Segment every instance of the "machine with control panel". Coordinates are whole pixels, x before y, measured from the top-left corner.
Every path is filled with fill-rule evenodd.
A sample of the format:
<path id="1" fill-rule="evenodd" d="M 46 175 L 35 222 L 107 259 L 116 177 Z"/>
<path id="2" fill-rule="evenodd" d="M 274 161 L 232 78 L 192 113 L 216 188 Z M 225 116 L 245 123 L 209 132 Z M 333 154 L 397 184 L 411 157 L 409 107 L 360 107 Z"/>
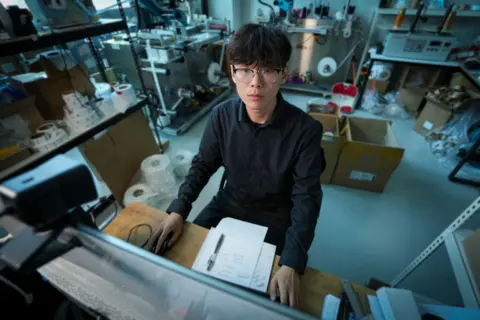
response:
<path id="1" fill-rule="evenodd" d="M 423 33 L 395 32 L 389 32 L 384 42 L 384 48 L 382 54 L 386 56 L 406 58 L 426 60 L 430 60 L 443 61 L 447 60 L 452 49 L 456 47 L 457 40 L 455 36 L 450 34 Z"/>
<path id="2" fill-rule="evenodd" d="M 457 39 L 453 33 L 445 32 L 450 24 L 452 19 L 451 13 L 453 9 L 453 4 L 447 9 L 442 22 L 437 28 L 436 32 L 417 31 L 416 27 L 419 20 L 427 21 L 426 17 L 422 17 L 422 11 L 425 6 L 422 1 L 419 7 L 414 21 L 408 31 L 404 31 L 390 30 L 384 41 L 382 54 L 385 56 L 396 57 L 411 59 L 427 60 L 444 61 L 448 59 L 450 53 L 457 45 Z"/>

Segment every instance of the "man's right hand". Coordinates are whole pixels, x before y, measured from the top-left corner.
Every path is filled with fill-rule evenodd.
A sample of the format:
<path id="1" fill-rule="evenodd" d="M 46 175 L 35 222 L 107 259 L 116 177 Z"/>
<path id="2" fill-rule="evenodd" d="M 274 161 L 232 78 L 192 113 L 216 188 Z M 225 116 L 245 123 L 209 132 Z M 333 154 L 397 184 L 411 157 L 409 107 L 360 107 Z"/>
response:
<path id="1" fill-rule="evenodd" d="M 168 217 L 163 220 L 160 224 L 159 227 L 150 238 L 148 243 L 147 250 L 152 251 L 152 248 L 155 247 L 154 253 L 158 254 L 161 248 L 163 243 L 171 231 L 173 235 L 171 239 L 168 244 L 169 247 L 173 245 L 179 238 L 182 232 L 184 222 L 183 218 L 179 213 L 171 212 Z"/>

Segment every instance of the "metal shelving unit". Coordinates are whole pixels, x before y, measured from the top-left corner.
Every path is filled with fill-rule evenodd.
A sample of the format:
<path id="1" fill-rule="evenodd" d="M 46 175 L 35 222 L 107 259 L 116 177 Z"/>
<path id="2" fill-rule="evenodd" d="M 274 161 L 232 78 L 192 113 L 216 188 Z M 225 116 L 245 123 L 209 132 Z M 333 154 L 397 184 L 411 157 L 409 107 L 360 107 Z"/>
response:
<path id="1" fill-rule="evenodd" d="M 457 16 L 460 17 L 480 17 L 480 11 L 468 10 L 462 10 L 457 12 Z M 400 9 L 398 8 L 380 8 L 379 10 L 378 8 L 378 13 L 382 15 L 396 15 L 398 14 Z M 428 15 L 426 16 L 437 17 L 443 17 L 445 14 L 445 9 L 428 9 L 426 13 Z M 416 14 L 417 9 L 409 9 L 407 10 L 406 11 L 406 15 L 409 16 L 415 16 Z"/>
<path id="2" fill-rule="evenodd" d="M 445 238 L 445 244 L 450 260 L 465 307 L 470 308 L 480 308 L 480 289 L 475 284 L 472 271 L 470 267 L 464 250 L 463 241 L 474 232 L 467 230 L 458 230 L 451 233 Z"/>
<path id="3" fill-rule="evenodd" d="M 5 170 L 0 173 L 0 181 L 3 181 L 34 168 L 44 162 L 52 158 L 57 155 L 62 154 L 79 145 L 87 141 L 111 126 L 121 121 L 147 105 L 147 99 L 142 99 L 122 113 L 118 113 L 103 119 L 95 126 L 79 134 L 72 136 L 66 141 L 52 150 L 45 152 L 36 153 L 24 160 Z"/>
<path id="4" fill-rule="evenodd" d="M 110 20 L 102 22 L 75 26 L 28 36 L 15 38 L 10 40 L 0 41 L 0 57 L 8 56 L 39 49 L 55 46 L 63 46 L 68 42 L 85 39 L 88 42 L 90 50 L 95 60 L 97 67 L 105 82 L 108 82 L 105 73 L 105 67 L 96 47 L 93 45 L 92 37 L 119 31 L 125 32 L 134 58 L 132 62 L 135 66 L 140 80 L 141 88 L 142 93 L 137 92 L 137 103 L 130 107 L 123 113 L 118 113 L 103 119 L 95 126 L 71 137 L 66 141 L 52 150 L 34 154 L 28 158 L 0 172 L 0 182 L 33 168 L 53 157 L 59 154 L 64 153 L 77 146 L 133 114 L 143 108 L 149 108 L 143 112 L 146 118 L 153 124 L 152 129 L 159 146 L 159 151 L 163 153 L 163 149 L 158 128 L 156 122 L 158 112 L 151 104 L 146 94 L 147 92 L 136 57 L 137 56 L 129 30 L 124 10 L 122 5 L 121 0 L 116 0 L 122 20 Z"/>
<path id="5" fill-rule="evenodd" d="M 0 41 L 0 57 L 17 54 L 25 52 L 63 44 L 69 42 L 97 36 L 127 29 L 127 24 L 125 20 L 117 20 L 103 23 L 101 22 L 96 24 L 84 25 L 61 29 L 40 34 L 14 38 L 9 40 Z"/>

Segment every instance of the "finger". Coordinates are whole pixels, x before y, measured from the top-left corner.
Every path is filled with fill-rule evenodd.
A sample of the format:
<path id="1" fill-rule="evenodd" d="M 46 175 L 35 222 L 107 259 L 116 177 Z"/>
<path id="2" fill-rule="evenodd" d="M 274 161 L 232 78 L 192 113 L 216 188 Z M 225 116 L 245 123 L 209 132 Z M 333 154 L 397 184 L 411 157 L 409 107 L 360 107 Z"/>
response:
<path id="1" fill-rule="evenodd" d="M 166 226 L 163 230 L 163 231 L 158 239 L 155 251 L 156 254 L 158 254 L 162 248 L 164 242 L 169 233 L 170 233 L 171 229 L 167 227 Z"/>
<path id="2" fill-rule="evenodd" d="M 289 301 L 287 300 L 289 300 L 288 296 L 288 292 L 286 284 L 283 282 L 279 282 L 278 285 L 278 287 L 280 295 L 280 300 L 281 304 L 283 304 L 287 305 Z"/>
<path id="3" fill-rule="evenodd" d="M 173 235 L 168 244 L 169 248 L 170 247 L 177 242 L 181 235 L 181 232 L 179 230 L 175 230 L 177 231 L 174 231 Z"/>
<path id="4" fill-rule="evenodd" d="M 159 236 L 160 236 L 163 229 L 163 228 L 161 225 L 160 228 L 153 233 L 149 240 L 147 244 L 147 250 L 149 251 L 153 250 L 152 249 L 155 245 Z"/>
<path id="5" fill-rule="evenodd" d="M 278 281 L 274 278 L 273 278 L 270 283 L 269 291 L 271 300 L 274 301 L 276 300 L 277 292 L 277 287 Z"/>

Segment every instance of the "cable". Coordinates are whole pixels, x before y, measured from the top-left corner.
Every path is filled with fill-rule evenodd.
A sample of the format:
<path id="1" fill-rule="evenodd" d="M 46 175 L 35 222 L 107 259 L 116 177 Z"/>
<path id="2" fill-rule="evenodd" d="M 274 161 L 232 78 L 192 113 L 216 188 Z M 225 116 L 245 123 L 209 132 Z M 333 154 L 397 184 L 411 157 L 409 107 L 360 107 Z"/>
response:
<path id="1" fill-rule="evenodd" d="M 153 229 L 151 226 L 151 225 L 144 223 L 140 224 L 139 224 L 131 228 L 127 237 L 126 242 L 129 242 L 130 244 L 130 238 L 135 230 L 139 228 L 144 226 L 149 228 L 150 235 L 149 235 L 147 239 L 140 247 L 142 247 L 143 248 L 148 242 L 152 236 L 153 234 Z"/>
<path id="2" fill-rule="evenodd" d="M 11 288 L 16 291 L 21 295 L 22 295 L 27 305 L 30 305 L 33 301 L 33 296 L 32 294 L 28 294 L 15 284 L 0 274 L 0 281 L 1 281 Z"/>

